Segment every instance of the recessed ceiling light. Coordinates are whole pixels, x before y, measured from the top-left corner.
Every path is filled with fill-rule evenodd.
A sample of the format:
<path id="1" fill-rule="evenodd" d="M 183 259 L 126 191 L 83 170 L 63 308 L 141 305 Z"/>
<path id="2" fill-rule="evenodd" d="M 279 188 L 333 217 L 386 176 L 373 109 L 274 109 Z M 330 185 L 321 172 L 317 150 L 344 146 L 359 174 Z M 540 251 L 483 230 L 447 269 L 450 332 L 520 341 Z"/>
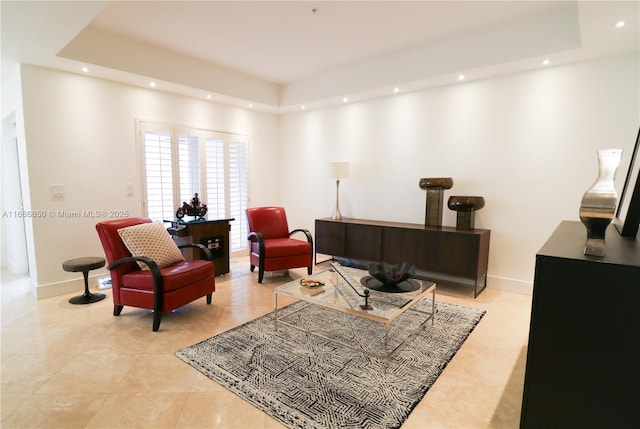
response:
<path id="1" fill-rule="evenodd" d="M 253 104 L 251 102 L 248 106 L 249 108 L 253 108 Z"/>
<path id="2" fill-rule="evenodd" d="M 344 102 L 342 103 L 347 103 L 348 102 L 348 98 L 346 97 L 344 97 L 342 101 Z"/>
<path id="3" fill-rule="evenodd" d="M 156 83 L 153 81 L 152 80 L 149 84 L 150 86 L 155 88 L 156 87 Z"/>
<path id="4" fill-rule="evenodd" d="M 544 59 L 546 60 L 543 60 L 542 64 L 545 65 L 551 64 L 550 63 L 549 59 Z"/>
<path id="5" fill-rule="evenodd" d="M 83 66 L 81 70 L 86 73 L 90 70 L 85 66 L 84 68 Z"/>
<path id="6" fill-rule="evenodd" d="M 302 110 L 306 109 L 306 108 L 303 104 L 301 107 Z"/>
<path id="7" fill-rule="evenodd" d="M 465 79 L 465 76 L 461 74 L 458 76 L 458 80 L 461 81 Z"/>
<path id="8" fill-rule="evenodd" d="M 394 93 L 398 93 L 399 92 L 399 88 L 397 87 L 394 88 Z"/>
<path id="9" fill-rule="evenodd" d="M 207 97 L 209 99 L 213 98 L 212 97 L 211 94 L 208 94 Z"/>
<path id="10" fill-rule="evenodd" d="M 625 22 L 621 20 L 622 21 L 618 21 L 615 26 L 617 27 L 615 28 L 621 28 L 625 26 Z"/>

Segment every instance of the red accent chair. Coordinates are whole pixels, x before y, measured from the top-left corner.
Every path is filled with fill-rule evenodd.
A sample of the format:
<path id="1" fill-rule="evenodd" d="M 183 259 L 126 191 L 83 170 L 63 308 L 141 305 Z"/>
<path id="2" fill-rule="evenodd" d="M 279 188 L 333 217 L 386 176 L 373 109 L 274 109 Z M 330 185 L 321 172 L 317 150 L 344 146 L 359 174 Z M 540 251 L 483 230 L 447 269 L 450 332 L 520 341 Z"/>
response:
<path id="1" fill-rule="evenodd" d="M 126 218 L 101 222 L 95 225 L 104 250 L 111 276 L 114 305 L 113 316 L 119 316 L 124 305 L 154 310 L 153 323 L 153 332 L 158 331 L 163 312 L 169 312 L 206 295 L 207 304 L 211 304 L 212 294 L 215 290 L 214 266 L 210 252 L 205 246 L 198 244 L 188 244 L 177 247 L 196 247 L 202 250 L 207 259 L 177 262 L 161 269 L 156 262 L 147 257 L 132 256 L 118 233 L 119 229 L 150 222 L 148 218 Z M 146 265 L 150 270 L 141 270 L 138 261 Z"/>
<path id="2" fill-rule="evenodd" d="M 245 209 L 250 233 L 247 238 L 250 242 L 250 268 L 252 273 L 257 265 L 259 269 L 258 282 L 262 283 L 265 271 L 275 271 L 295 268 L 308 267 L 308 275 L 312 274 L 313 239 L 309 231 L 305 229 L 297 229 L 289 231 L 285 210 L 281 207 L 259 207 Z M 290 238 L 293 234 L 302 231 L 306 236 L 306 241 Z"/>

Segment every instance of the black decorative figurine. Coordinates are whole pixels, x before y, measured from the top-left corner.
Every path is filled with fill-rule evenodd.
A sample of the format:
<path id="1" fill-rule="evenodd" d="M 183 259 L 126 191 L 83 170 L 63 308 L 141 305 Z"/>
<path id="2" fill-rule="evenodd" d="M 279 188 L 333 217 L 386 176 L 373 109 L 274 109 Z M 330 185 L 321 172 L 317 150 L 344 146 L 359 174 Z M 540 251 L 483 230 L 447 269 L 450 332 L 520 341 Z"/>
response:
<path id="1" fill-rule="evenodd" d="M 197 219 L 203 219 L 206 214 L 208 210 L 206 204 L 201 204 L 200 200 L 196 192 L 191 200 L 191 204 L 184 202 L 182 206 L 176 210 L 176 218 L 181 219 L 186 215 L 193 216 Z"/>

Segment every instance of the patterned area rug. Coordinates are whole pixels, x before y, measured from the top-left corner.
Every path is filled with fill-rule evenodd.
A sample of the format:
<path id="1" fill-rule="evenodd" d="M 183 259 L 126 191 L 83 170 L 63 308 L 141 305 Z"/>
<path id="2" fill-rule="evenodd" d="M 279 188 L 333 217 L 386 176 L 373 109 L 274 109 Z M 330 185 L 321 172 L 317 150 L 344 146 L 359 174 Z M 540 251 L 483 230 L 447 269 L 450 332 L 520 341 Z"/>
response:
<path id="1" fill-rule="evenodd" d="M 301 309 L 306 303 L 298 302 L 278 310 L 278 318 L 284 317 L 288 323 L 354 346 L 362 351 L 344 347 L 336 343 L 279 323 L 275 333 L 273 312 L 177 352 L 176 356 L 290 428 L 399 428 L 440 374 L 484 315 L 485 311 L 437 301 L 435 324 L 429 322 L 388 359 L 374 357 L 367 352 L 379 353 L 384 350 L 385 325 L 314 305 Z M 426 318 L 422 311 L 431 312 L 431 302 L 424 299 L 392 323 L 389 338 L 390 350 L 409 336 Z"/>

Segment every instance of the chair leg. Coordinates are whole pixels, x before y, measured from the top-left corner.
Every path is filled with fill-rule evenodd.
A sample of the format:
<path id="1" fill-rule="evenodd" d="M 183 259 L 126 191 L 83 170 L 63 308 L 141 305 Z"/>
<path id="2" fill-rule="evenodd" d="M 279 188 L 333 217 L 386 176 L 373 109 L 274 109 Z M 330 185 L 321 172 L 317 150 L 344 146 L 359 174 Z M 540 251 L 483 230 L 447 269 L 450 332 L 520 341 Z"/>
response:
<path id="1" fill-rule="evenodd" d="M 309 266 L 308 269 L 308 275 L 312 275 L 312 266 Z"/>
<path id="2" fill-rule="evenodd" d="M 121 313 L 123 309 L 123 305 L 114 305 L 113 315 L 115 316 L 119 316 Z"/>
<path id="3" fill-rule="evenodd" d="M 250 271 L 253 272 L 254 272 L 255 268 L 255 265 L 250 265 Z"/>
<path id="4" fill-rule="evenodd" d="M 261 267 L 259 267 L 258 282 L 258 283 L 262 283 L 264 276 L 264 269 Z"/>
<path id="5" fill-rule="evenodd" d="M 211 304 L 212 300 L 212 295 L 211 293 L 206 295 L 206 301 L 208 305 Z"/>
<path id="6" fill-rule="evenodd" d="M 157 332 L 159 329 L 160 324 L 161 320 L 162 313 L 163 312 L 154 310 L 153 321 L 153 332 Z"/>

